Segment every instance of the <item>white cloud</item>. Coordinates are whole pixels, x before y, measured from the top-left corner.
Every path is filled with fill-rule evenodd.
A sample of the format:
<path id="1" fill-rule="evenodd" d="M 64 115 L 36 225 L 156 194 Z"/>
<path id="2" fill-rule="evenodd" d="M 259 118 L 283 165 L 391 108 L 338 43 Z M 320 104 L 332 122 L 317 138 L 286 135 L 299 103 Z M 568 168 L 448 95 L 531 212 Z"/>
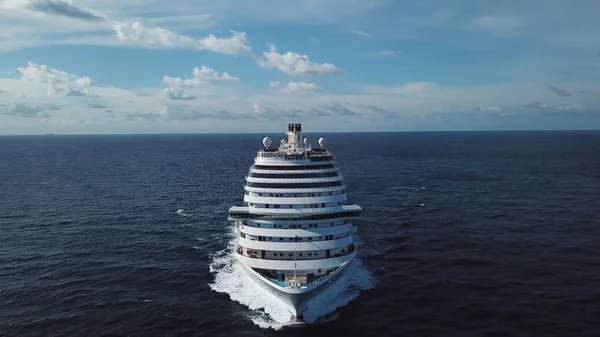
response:
<path id="1" fill-rule="evenodd" d="M 281 83 L 272 81 L 269 83 L 271 88 L 280 88 L 288 92 L 292 93 L 309 92 L 313 92 L 317 93 L 319 92 L 323 92 L 324 90 L 313 83 L 301 82 L 290 82 L 286 84 L 286 85 L 282 87 Z"/>
<path id="2" fill-rule="evenodd" d="M 164 97 L 173 100 L 191 100 L 196 99 L 196 96 L 187 93 L 183 90 L 178 88 L 167 87 L 162 90 L 161 91 Z"/>
<path id="3" fill-rule="evenodd" d="M 524 23 L 523 19 L 516 16 L 483 16 L 475 19 L 472 23 L 472 28 L 493 29 L 499 29 L 514 28 L 522 26 Z"/>
<path id="4" fill-rule="evenodd" d="M 541 102 L 536 102 L 532 104 L 527 104 L 523 105 L 524 108 L 533 109 L 546 109 L 547 107 L 547 105 Z"/>
<path id="5" fill-rule="evenodd" d="M 478 107 L 474 109 L 481 111 L 498 112 L 502 111 L 502 109 L 500 107 L 496 106 L 492 106 L 488 107 Z"/>
<path id="6" fill-rule="evenodd" d="M 390 87 L 382 86 L 367 86 L 366 89 L 367 92 L 376 94 L 395 95 L 419 95 L 429 93 L 438 90 L 438 84 L 431 82 L 411 82 L 405 84 L 401 86 Z"/>
<path id="7" fill-rule="evenodd" d="M 219 81 L 228 82 L 240 81 L 238 77 L 231 76 L 228 72 L 224 72 L 220 73 L 214 69 L 201 65 L 200 69 L 196 66 L 193 70 L 193 77 L 190 79 L 185 79 L 166 76 L 163 77 L 163 82 L 167 87 L 161 91 L 164 97 L 174 100 L 192 100 L 198 96 L 187 92 L 186 89 L 195 88 L 202 86 L 206 86 L 210 83 Z"/>
<path id="8" fill-rule="evenodd" d="M 557 106 L 556 108 L 557 110 L 568 111 L 579 111 L 584 110 L 583 106 L 581 104 L 576 103 L 569 105 L 565 105 Z"/>
<path id="9" fill-rule="evenodd" d="M 190 78 L 165 77 L 162 82 L 166 87 L 162 93 L 155 87 L 141 88 L 134 90 L 98 86 L 88 77 L 32 63 L 19 69 L 22 78 L 0 78 L 0 86 L 5 92 L 0 95 L 0 123 L 6 132 L 26 132 L 36 125 L 38 129 L 81 131 L 83 125 L 86 131 L 108 132 L 189 131 L 229 131 L 258 130 L 261 121 L 284 121 L 288 119 L 302 119 L 303 123 L 332 130 L 400 129 L 418 125 L 427 127 L 440 120 L 459 124 L 456 120 L 466 121 L 473 117 L 495 121 L 513 116 L 530 114 L 541 121 L 551 112 L 556 116 L 571 116 L 578 110 L 577 116 L 589 116 L 598 110 L 599 103 L 596 96 L 580 92 L 598 92 L 600 87 L 593 83 L 556 82 L 554 87 L 570 92 L 569 96 L 559 95 L 545 83 L 512 83 L 470 86 L 446 85 L 429 82 L 412 82 L 390 87 L 368 87 L 365 92 L 343 94 L 330 92 L 302 95 L 290 93 L 309 93 L 320 90 L 314 82 L 270 82 L 265 90 L 252 90 L 242 85 L 216 85 L 220 83 L 237 83 L 238 77 L 203 66 L 195 67 Z M 101 98 L 84 100 L 62 95 L 47 96 L 48 86 L 59 88 L 53 92 L 67 94 L 65 87 L 80 90 L 87 89 Z M 536 101 L 536 109 L 526 107 Z M 153 85 L 161 85 L 158 77 Z"/>
<path id="10" fill-rule="evenodd" d="M 274 68 L 291 75 L 322 75 L 326 74 L 339 73 L 340 71 L 334 64 L 328 63 L 315 63 L 310 61 L 307 55 L 302 55 L 289 51 L 284 54 L 278 54 L 275 45 L 270 45 L 270 52 L 263 52 L 264 58 L 259 61 L 259 65 L 264 68 Z"/>
<path id="11" fill-rule="evenodd" d="M 54 15 L 86 21 L 102 21 L 106 19 L 105 15 L 96 12 L 88 8 L 77 6 L 72 1 L 62 0 L 5 0 L 1 5 L 0 3 L 0 8 L 8 10 L 18 10 L 27 11 L 49 15 Z"/>
<path id="12" fill-rule="evenodd" d="M 182 88 L 187 87 L 196 87 L 201 85 L 206 84 L 212 81 L 238 81 L 240 78 L 232 76 L 227 72 L 223 72 L 219 74 L 216 70 L 202 65 L 200 68 L 196 67 L 193 70 L 193 76 L 191 79 L 187 79 L 177 78 L 166 76 L 163 77 L 163 83 L 169 86 L 174 87 Z"/>
<path id="13" fill-rule="evenodd" d="M 230 38 L 217 38 L 215 35 L 211 34 L 201 39 L 197 39 L 176 33 L 162 27 L 148 28 L 138 21 L 131 22 L 133 23 L 117 22 L 112 23 L 118 40 L 129 43 L 134 46 L 161 48 L 177 48 L 207 50 L 220 53 L 229 54 L 239 54 L 251 52 L 251 47 L 247 45 L 248 41 L 244 32 L 229 31 L 233 34 Z"/>
<path id="14" fill-rule="evenodd" d="M 368 33 L 364 31 L 360 30 L 352 30 L 351 33 L 357 36 L 364 37 L 369 37 L 372 36 Z"/>
<path id="15" fill-rule="evenodd" d="M 194 79 L 207 80 L 217 80 L 234 81 L 238 81 L 239 79 L 238 77 L 234 77 L 229 74 L 230 73 L 224 72 L 220 74 L 215 70 L 203 65 L 199 68 L 195 67 L 193 71 Z"/>
<path id="16" fill-rule="evenodd" d="M 215 23 L 211 14 L 202 13 L 194 14 L 187 14 L 184 12 L 180 13 L 182 14 L 145 18 L 144 21 L 148 24 L 159 26 L 167 26 L 171 29 L 175 28 L 180 29 L 193 29 L 195 30 L 200 29 L 204 29 L 215 26 Z"/>
<path id="17" fill-rule="evenodd" d="M 93 84 L 91 79 L 86 76 L 80 76 L 66 73 L 66 72 L 51 68 L 45 65 L 28 62 L 27 67 L 20 67 L 16 69 L 22 74 L 21 78 L 22 80 L 45 84 L 47 85 L 47 93 L 51 96 L 58 94 L 62 94 L 66 96 L 86 96 L 95 97 L 96 95 L 90 92 L 89 89 Z"/>
<path id="18" fill-rule="evenodd" d="M 401 55 L 401 52 L 396 50 L 382 50 L 375 52 L 375 55 L 382 56 L 397 56 Z"/>
<path id="19" fill-rule="evenodd" d="M 301 5 L 292 1 L 263 1 L 255 2 L 244 0 L 204 0 L 200 2 L 193 0 L 173 0 L 169 1 L 141 0 L 135 0 L 136 4 L 135 9 L 144 10 L 151 4 L 154 12 L 168 12 L 176 8 L 181 12 L 186 13 L 202 12 L 211 14 L 217 22 L 241 24 L 256 22 L 261 23 L 270 22 L 300 25 L 326 24 L 338 22 L 361 16 L 370 9 L 380 7 L 389 2 L 385 0 L 358 1 L 354 0 L 304 0 Z M 130 0 L 125 3 L 115 0 L 106 0 L 107 6 L 130 7 Z M 90 0 L 99 5 L 104 0 Z"/>
<path id="20" fill-rule="evenodd" d="M 0 105 L 0 111 L 5 110 L 5 111 L 0 113 L 2 115 L 12 116 L 24 118 L 46 118 L 51 116 L 46 110 L 57 110 L 57 107 L 53 106 L 43 106 L 31 105 L 19 103 L 13 103 L 9 105 Z"/>

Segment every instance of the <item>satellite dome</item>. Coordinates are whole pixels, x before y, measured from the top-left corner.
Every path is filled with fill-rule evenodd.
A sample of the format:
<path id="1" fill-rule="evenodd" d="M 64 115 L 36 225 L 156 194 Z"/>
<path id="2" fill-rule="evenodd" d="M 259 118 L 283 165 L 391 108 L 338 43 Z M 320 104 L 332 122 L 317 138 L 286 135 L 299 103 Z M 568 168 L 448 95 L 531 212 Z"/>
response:
<path id="1" fill-rule="evenodd" d="M 271 138 L 267 137 L 266 136 L 263 140 L 263 145 L 268 148 L 271 144 L 272 143 Z"/>
<path id="2" fill-rule="evenodd" d="M 306 144 L 308 144 L 309 141 L 308 138 L 304 138 L 303 142 Z"/>
<path id="3" fill-rule="evenodd" d="M 326 142 L 325 138 L 321 137 L 318 142 L 321 147 L 325 147 L 326 146 Z"/>

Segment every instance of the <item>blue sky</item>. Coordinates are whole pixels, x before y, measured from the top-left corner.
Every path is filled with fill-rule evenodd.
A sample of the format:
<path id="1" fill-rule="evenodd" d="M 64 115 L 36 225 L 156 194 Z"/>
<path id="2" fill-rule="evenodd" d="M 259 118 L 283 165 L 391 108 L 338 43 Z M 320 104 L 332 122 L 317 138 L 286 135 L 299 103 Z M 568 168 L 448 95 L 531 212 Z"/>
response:
<path id="1" fill-rule="evenodd" d="M 600 2 L 592 0 L 428 0 L 418 1 L 398 0 L 258 1 L 230 0 L 128 0 L 0 0 L 0 134 L 79 133 L 229 132 L 282 131 L 290 120 L 302 121 L 307 131 L 482 130 L 561 129 L 600 129 L 600 23 Z"/>

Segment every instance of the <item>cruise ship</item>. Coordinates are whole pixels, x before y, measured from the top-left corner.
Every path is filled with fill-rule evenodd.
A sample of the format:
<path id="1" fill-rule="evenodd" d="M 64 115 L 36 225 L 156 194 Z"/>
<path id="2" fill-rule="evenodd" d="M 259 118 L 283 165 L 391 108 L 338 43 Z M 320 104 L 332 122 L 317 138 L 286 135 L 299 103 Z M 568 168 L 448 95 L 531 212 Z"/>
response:
<path id="1" fill-rule="evenodd" d="M 229 208 L 228 220 L 234 222 L 237 235 L 237 244 L 234 254 L 248 275 L 287 307 L 294 322 L 304 322 L 303 313 L 317 295 L 327 296 L 326 292 L 342 275 L 356 256 L 356 249 L 352 239 L 353 227 L 349 220 L 360 216 L 362 211 L 360 206 L 348 203 L 345 183 L 334 155 L 328 149 L 324 137 L 318 140 L 319 146 L 312 147 L 307 138 L 302 139 L 302 129 L 299 123 L 288 124 L 287 139 L 283 138 L 278 146 L 272 146 L 272 140 L 266 136 L 245 179 L 243 205 Z"/>

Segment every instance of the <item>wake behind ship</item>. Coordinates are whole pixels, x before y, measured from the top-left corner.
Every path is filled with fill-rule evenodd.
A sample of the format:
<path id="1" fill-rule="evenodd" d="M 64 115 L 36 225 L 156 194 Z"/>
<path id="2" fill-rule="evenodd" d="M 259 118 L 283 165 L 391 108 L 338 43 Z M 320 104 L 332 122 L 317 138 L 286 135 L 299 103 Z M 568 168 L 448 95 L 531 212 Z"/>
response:
<path id="1" fill-rule="evenodd" d="M 347 220 L 360 216 L 362 209 L 358 205 L 348 204 L 345 184 L 334 155 L 327 149 L 325 139 L 319 138 L 319 147 L 313 148 L 307 138 L 302 141 L 301 124 L 295 123 L 288 125 L 287 139 L 282 139 L 278 147 L 271 147 L 271 140 L 268 136 L 263 139 L 263 147 L 259 149 L 246 177 L 244 206 L 234 206 L 229 209 L 229 220 L 234 221 L 238 240 L 235 255 L 248 275 L 256 282 L 287 306 L 294 318 L 302 320 L 302 314 L 312 299 L 321 294 L 326 296 L 326 290 L 336 282 L 356 256 L 356 251 L 352 236 L 353 225 Z"/>

